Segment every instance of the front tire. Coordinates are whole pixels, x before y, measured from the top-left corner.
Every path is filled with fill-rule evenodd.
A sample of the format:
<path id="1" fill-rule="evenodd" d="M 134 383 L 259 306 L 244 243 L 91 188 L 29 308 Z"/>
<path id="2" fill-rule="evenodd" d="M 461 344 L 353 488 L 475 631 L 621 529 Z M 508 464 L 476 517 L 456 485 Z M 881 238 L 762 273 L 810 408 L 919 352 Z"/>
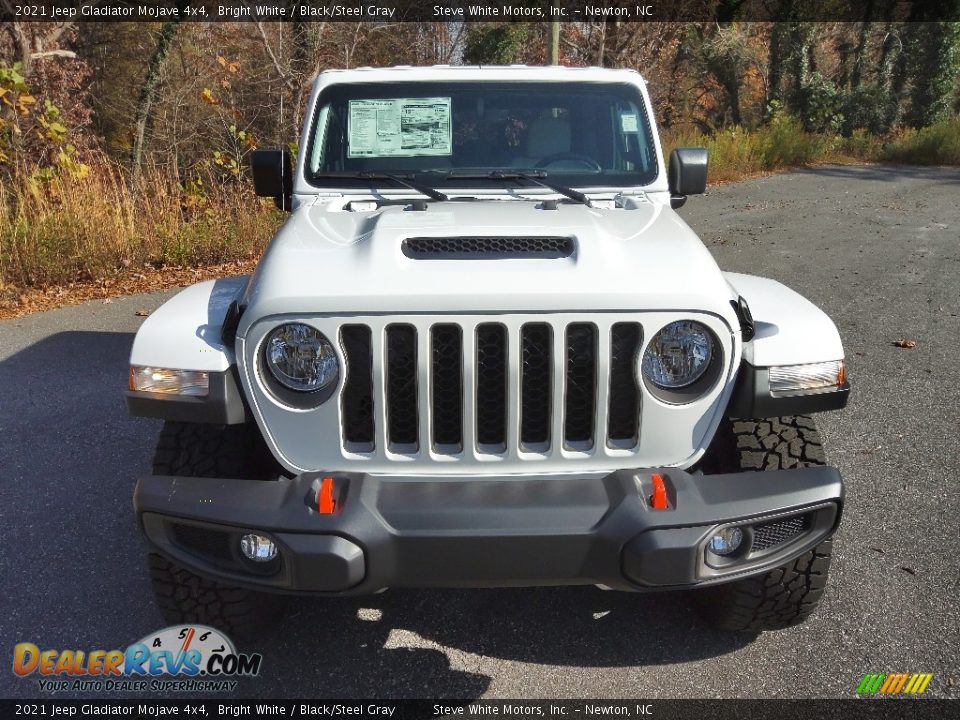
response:
<path id="1" fill-rule="evenodd" d="M 811 615 L 818 605 L 826 585 L 832 550 L 832 540 L 828 538 L 790 563 L 763 574 L 725 584 L 697 590 L 696 595 L 701 611 L 710 622 L 721 629 L 743 632 L 756 632 L 780 629 L 801 623 Z M 804 415 L 752 420 L 724 419 L 700 467 L 707 474 L 730 472 L 759 471 L 826 465 L 821 439 L 812 418 Z"/>
<path id="2" fill-rule="evenodd" d="M 162 615 L 168 625 L 195 623 L 209 625 L 237 637 L 250 637 L 254 630 L 263 630 L 283 599 L 278 596 L 223 584 L 199 575 L 156 553 L 148 553 L 148 567 L 155 598 Z M 212 477 L 272 481 L 280 476 L 281 470 L 270 453 L 256 425 L 211 425 L 167 421 L 161 431 L 153 461 L 153 474 L 193 477 Z"/>

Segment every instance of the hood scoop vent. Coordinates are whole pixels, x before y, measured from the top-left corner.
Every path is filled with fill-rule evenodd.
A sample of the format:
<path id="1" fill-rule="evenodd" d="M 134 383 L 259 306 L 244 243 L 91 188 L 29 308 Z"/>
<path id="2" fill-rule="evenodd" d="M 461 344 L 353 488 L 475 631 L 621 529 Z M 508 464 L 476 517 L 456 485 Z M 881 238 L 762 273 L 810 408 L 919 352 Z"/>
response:
<path id="1" fill-rule="evenodd" d="M 419 260 L 470 260 L 493 259 L 560 259 L 572 256 L 574 251 L 574 241 L 568 237 L 420 237 L 404 239 L 402 243 L 402 251 L 406 257 Z"/>

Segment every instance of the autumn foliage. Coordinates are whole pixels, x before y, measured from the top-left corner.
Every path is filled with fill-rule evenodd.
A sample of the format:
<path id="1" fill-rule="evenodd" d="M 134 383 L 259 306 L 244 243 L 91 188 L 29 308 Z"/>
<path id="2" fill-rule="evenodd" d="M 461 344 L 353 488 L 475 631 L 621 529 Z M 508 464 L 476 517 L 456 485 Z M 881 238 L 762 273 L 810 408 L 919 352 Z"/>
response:
<path id="1" fill-rule="evenodd" d="M 476 62 L 544 64 L 549 36 L 547 23 L 180 23 L 17 23 L 0 26 L 0 304 L 17 303 L 24 290 L 99 281 L 137 273 L 255 259 L 282 218 L 272 205 L 252 196 L 245 158 L 255 147 L 296 146 L 312 81 L 324 68 Z M 960 163 L 960 23 L 897 22 L 867 17 L 863 23 L 564 23 L 560 39 L 560 64 L 636 68 L 647 78 L 666 147 L 705 145 L 711 150 L 711 180 L 723 181 L 815 162 L 875 161 Z"/>

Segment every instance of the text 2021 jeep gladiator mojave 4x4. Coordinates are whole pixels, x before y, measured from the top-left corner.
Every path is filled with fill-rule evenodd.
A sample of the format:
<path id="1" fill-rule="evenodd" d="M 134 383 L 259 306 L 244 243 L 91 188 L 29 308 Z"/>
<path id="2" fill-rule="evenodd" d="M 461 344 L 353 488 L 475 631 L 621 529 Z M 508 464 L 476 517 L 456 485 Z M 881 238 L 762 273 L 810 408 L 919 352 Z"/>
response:
<path id="1" fill-rule="evenodd" d="M 477 587 L 591 584 L 618 590 L 692 589 L 707 615 L 722 628 L 751 631 L 782 628 L 806 619 L 823 593 L 843 500 L 841 476 L 826 461 L 811 413 L 842 408 L 848 397 L 841 340 L 833 322 L 813 304 L 775 280 L 720 271 L 709 251 L 673 210 L 706 187 L 707 155 L 702 148 L 675 149 L 665 164 L 645 83 L 637 72 L 602 68 L 446 67 L 324 71 L 315 83 L 295 164 L 284 150 L 256 150 L 250 158 L 256 191 L 291 212 L 252 275 L 199 283 L 177 294 L 144 322 L 132 346 L 127 404 L 131 414 L 165 419 L 150 475 L 139 479 L 133 502 L 150 548 L 149 567 L 159 607 L 170 623 L 200 622 L 234 632 L 257 623 L 278 593 L 322 595 L 373 593 L 392 587 Z"/>

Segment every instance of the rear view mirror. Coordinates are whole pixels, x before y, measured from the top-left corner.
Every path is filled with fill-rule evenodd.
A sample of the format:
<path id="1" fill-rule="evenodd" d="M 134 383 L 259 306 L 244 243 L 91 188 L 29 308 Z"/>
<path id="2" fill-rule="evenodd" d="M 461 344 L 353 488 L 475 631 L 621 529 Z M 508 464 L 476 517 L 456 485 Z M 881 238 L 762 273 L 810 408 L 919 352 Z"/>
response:
<path id="1" fill-rule="evenodd" d="M 673 150 L 670 155 L 668 174 L 668 183 L 671 196 L 671 207 L 675 209 L 681 207 L 686 201 L 688 195 L 705 193 L 707 180 L 708 152 L 706 148 L 679 148 Z"/>
<path id="2" fill-rule="evenodd" d="M 293 187 L 292 164 L 290 153 L 287 149 L 265 149 L 253 151 L 250 155 L 250 165 L 256 195 L 262 197 L 272 197 L 279 209 L 289 211 L 291 207 L 291 202 Z"/>

